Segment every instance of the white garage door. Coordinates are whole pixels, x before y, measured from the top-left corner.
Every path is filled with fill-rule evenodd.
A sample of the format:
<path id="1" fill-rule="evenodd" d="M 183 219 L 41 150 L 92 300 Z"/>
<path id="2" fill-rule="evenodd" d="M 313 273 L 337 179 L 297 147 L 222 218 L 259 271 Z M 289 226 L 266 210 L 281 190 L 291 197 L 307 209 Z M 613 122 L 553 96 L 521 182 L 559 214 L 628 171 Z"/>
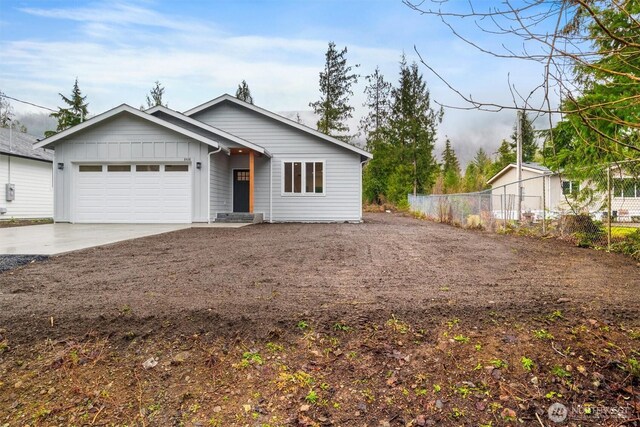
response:
<path id="1" fill-rule="evenodd" d="M 191 176 L 188 164 L 110 164 L 108 165 L 78 165 L 75 170 L 73 186 L 75 193 L 73 211 L 73 222 L 90 223 L 192 223 L 191 208 Z"/>

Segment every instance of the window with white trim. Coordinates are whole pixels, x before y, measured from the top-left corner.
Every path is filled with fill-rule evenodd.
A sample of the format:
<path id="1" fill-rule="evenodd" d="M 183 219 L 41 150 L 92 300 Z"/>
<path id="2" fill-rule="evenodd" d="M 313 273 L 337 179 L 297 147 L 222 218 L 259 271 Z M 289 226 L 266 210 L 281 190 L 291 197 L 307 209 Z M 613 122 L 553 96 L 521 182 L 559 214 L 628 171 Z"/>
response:
<path id="1" fill-rule="evenodd" d="M 324 177 L 325 169 L 323 161 L 299 162 L 283 162 L 284 173 L 283 174 L 283 190 L 284 194 L 298 194 L 303 195 L 320 194 L 324 194 Z"/>
<path id="2" fill-rule="evenodd" d="M 575 195 L 579 192 L 580 188 L 580 185 L 578 181 L 571 181 L 563 180 L 562 183 L 562 194 L 565 195 Z"/>

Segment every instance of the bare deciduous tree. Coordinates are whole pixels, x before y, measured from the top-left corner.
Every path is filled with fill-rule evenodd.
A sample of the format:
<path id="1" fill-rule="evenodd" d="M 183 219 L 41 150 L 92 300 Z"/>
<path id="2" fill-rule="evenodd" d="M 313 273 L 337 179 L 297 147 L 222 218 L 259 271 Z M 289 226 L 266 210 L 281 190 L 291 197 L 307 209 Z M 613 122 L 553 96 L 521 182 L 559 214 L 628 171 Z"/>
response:
<path id="1" fill-rule="evenodd" d="M 640 72 L 640 3 L 636 0 L 524 0 L 517 2 L 506 0 L 497 6 L 478 0 L 464 2 L 441 0 L 403 0 L 406 5 L 418 13 L 436 18 L 456 37 L 472 48 L 491 57 L 538 64 L 543 68 L 542 78 L 524 93 L 509 81 L 512 102 L 508 104 L 466 95 L 444 75 L 420 56 L 421 62 L 462 101 L 462 105 L 445 105 L 446 107 L 472 110 L 495 111 L 522 109 L 549 117 L 549 127 L 553 128 L 553 117 L 568 123 L 575 139 L 585 146 L 595 147 L 602 151 L 622 151 L 625 156 L 637 156 L 640 151 Z M 488 46 L 487 39 L 501 41 L 500 47 Z M 553 132 L 549 132 L 549 138 L 553 147 Z M 515 40 L 519 46 L 516 50 L 512 47 Z M 475 31 L 469 31 L 471 22 L 475 27 Z M 420 49 L 416 46 L 415 51 L 420 55 Z"/>

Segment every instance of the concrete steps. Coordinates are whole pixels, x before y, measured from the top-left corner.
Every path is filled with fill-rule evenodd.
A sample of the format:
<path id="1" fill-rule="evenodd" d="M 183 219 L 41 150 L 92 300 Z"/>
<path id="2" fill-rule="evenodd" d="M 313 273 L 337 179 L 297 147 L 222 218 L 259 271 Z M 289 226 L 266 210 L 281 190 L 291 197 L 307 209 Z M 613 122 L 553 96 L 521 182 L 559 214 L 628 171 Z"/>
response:
<path id="1" fill-rule="evenodd" d="M 258 223 L 263 222 L 263 218 L 262 214 L 248 213 L 239 213 L 235 212 L 233 213 L 217 213 L 216 217 L 215 222 L 232 223 Z"/>

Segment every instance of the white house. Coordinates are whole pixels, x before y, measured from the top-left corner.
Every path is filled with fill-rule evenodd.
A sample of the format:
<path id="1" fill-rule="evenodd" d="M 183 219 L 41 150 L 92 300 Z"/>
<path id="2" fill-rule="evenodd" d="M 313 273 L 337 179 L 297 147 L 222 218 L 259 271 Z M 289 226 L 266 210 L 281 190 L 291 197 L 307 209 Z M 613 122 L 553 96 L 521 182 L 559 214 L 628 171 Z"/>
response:
<path id="1" fill-rule="evenodd" d="M 37 140 L 34 136 L 6 128 L 0 128 L 0 220 L 6 220 L 14 218 L 51 218 L 53 214 L 53 172 L 52 165 L 53 153 L 42 148 L 33 148 Z"/>
<path id="2" fill-rule="evenodd" d="M 542 211 L 546 212 L 547 217 L 554 217 L 564 213 L 572 211 L 571 204 L 580 205 L 581 210 L 587 210 L 595 219 L 605 219 L 608 208 L 607 192 L 599 189 L 606 188 L 607 171 L 603 169 L 602 176 L 598 178 L 603 181 L 599 186 L 592 182 L 580 182 L 567 179 L 560 174 L 554 172 L 544 166 L 534 163 L 523 163 L 521 187 L 522 187 L 522 202 L 521 206 L 523 214 L 530 214 L 537 219 L 542 218 Z M 630 176 L 617 167 L 613 167 L 611 173 L 611 203 L 612 215 L 617 221 L 626 222 L 631 221 L 640 222 L 640 180 Z M 492 208 L 496 217 L 502 219 L 503 211 L 506 218 L 516 219 L 518 186 L 517 182 L 517 164 L 509 164 L 486 182 L 491 185 L 492 203 Z M 588 187 L 594 189 L 589 199 L 580 203 L 574 203 L 571 196 Z"/>
<path id="3" fill-rule="evenodd" d="M 182 113 L 163 107 L 142 111 L 124 104 L 42 141 L 35 146 L 54 149 L 54 220 L 58 222 L 109 223 L 183 223 L 225 220 L 238 214 L 242 219 L 276 221 L 362 221 L 362 165 L 373 156 L 364 150 L 231 96 L 224 95 Z"/>

